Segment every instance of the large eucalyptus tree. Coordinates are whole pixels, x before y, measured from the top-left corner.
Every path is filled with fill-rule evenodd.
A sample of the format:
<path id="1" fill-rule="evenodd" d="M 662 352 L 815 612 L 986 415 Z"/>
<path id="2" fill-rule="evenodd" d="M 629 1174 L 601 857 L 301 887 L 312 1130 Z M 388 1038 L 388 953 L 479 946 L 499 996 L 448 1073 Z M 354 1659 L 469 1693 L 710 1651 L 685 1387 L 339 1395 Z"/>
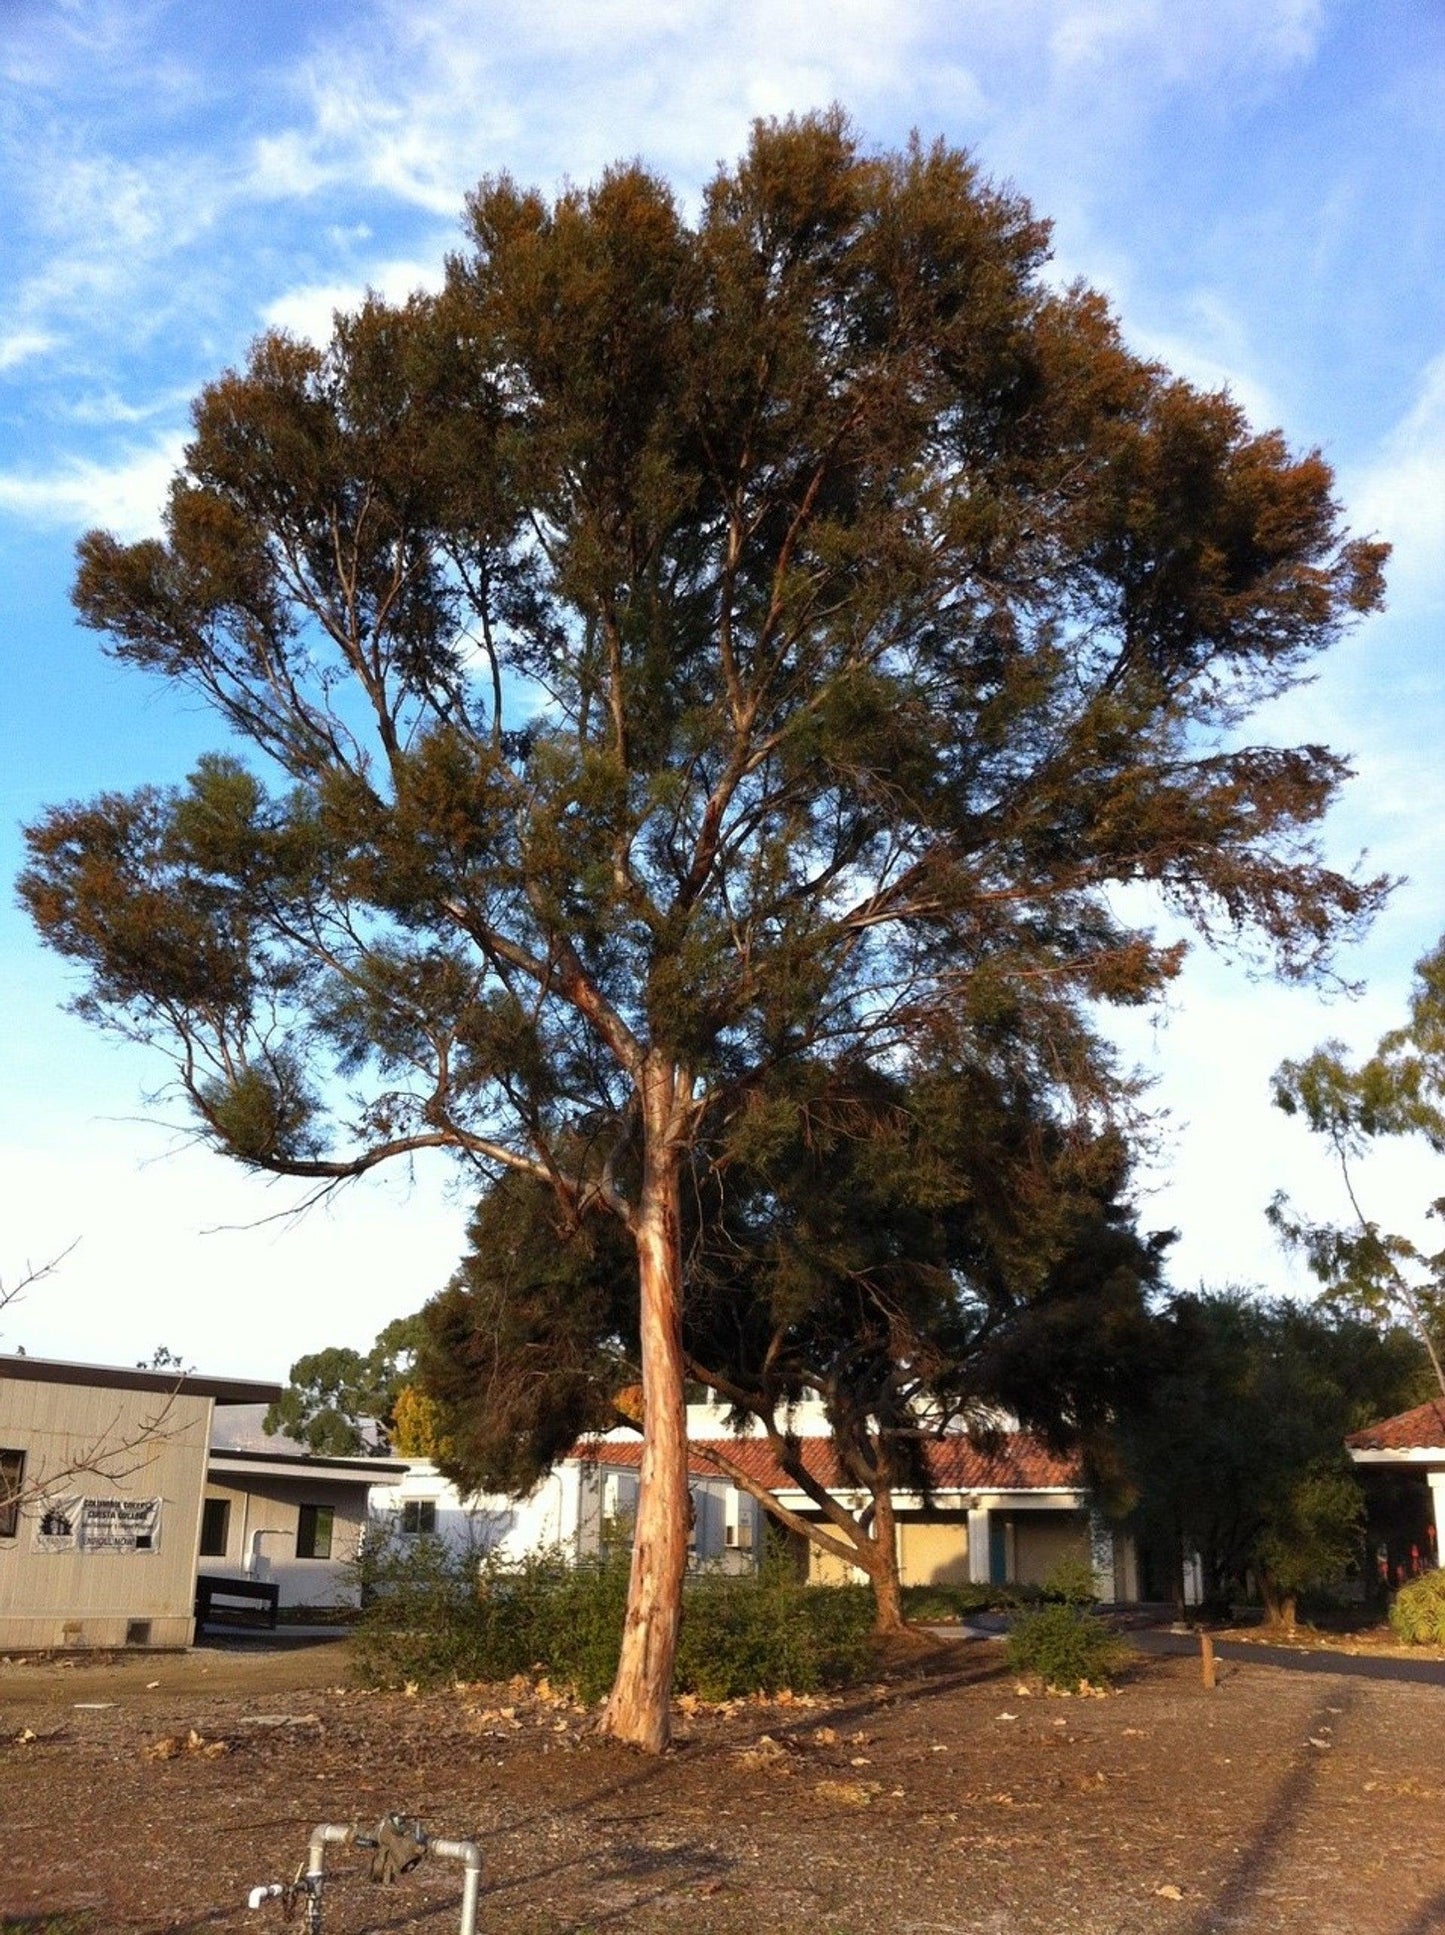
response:
<path id="1" fill-rule="evenodd" d="M 679 1191 L 696 1129 L 790 1059 L 850 1051 L 883 1064 L 923 1027 L 1016 1031 L 1066 1092 L 1083 1005 L 1153 997 L 1179 965 L 1117 888 L 1150 887 L 1214 936 L 1262 938 L 1286 972 L 1308 972 L 1381 891 L 1323 867 L 1309 837 L 1347 769 L 1325 749 L 1249 745 L 1239 727 L 1380 594 L 1381 547 L 1343 538 L 1327 466 L 1127 350 L 1101 297 L 1046 278 L 1046 225 L 946 146 L 869 154 L 838 114 L 762 127 L 689 218 L 664 183 L 635 165 L 550 201 L 497 177 L 468 201 L 468 240 L 439 296 L 342 315 L 324 349 L 272 334 L 203 393 L 158 541 L 83 540 L 76 604 L 122 659 L 203 694 L 232 737 L 184 786 L 56 808 L 32 829 L 23 893 L 47 941 L 90 973 L 81 1013 L 167 1051 L 204 1135 L 249 1166 L 333 1183 L 427 1148 L 544 1178 L 571 1214 L 603 1206 L 627 1233 L 639 1271 L 646 1438 L 628 1625 L 606 1728 L 649 1749 L 664 1745 L 686 1539 Z"/>

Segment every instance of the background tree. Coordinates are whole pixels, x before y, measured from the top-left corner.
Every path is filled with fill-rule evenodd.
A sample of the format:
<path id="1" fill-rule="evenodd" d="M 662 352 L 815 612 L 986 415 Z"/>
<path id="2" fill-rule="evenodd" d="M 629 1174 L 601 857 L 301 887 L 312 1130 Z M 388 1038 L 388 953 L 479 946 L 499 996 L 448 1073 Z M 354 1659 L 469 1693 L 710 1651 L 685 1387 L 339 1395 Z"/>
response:
<path id="1" fill-rule="evenodd" d="M 930 1493 L 929 1444 L 964 1423 L 993 1436 L 1007 1411 L 1060 1447 L 1096 1437 L 1143 1369 L 1161 1241 L 1143 1243 L 1119 1194 L 1128 1170 L 1122 1138 L 1052 1119 L 1017 1079 L 1011 1088 L 980 1066 L 906 1082 L 871 1071 L 799 1063 L 703 1148 L 684 1195 L 686 1282 L 684 1347 L 691 1376 L 731 1404 L 736 1424 L 758 1420 L 777 1464 L 818 1515 L 792 1512 L 736 1458 L 714 1445 L 711 1459 L 785 1527 L 870 1577 L 882 1631 L 903 1625 L 893 1506 L 895 1489 Z M 470 1250 L 449 1289 L 424 1309 L 416 1381 L 435 1406 L 442 1465 L 464 1491 L 526 1492 L 584 1434 L 614 1425 L 636 1374 L 637 1280 L 614 1223 L 604 1219 L 583 1241 L 559 1227 L 552 1193 L 530 1179 L 507 1177 L 484 1199 L 473 1222 Z M 797 1406 L 821 1397 L 837 1472 L 819 1469 L 792 1425 Z M 863 1493 L 869 1504 L 852 1510 L 847 1493 Z"/>
<path id="2" fill-rule="evenodd" d="M 1164 1320 L 1171 1366 L 1121 1412 L 1118 1453 L 1137 1490 L 1135 1521 L 1141 1540 L 1175 1572 L 1174 1591 L 1182 1601 L 1182 1567 L 1186 1553 L 1199 1554 L 1206 1604 L 1219 1610 L 1245 1595 L 1252 1574 L 1272 1622 L 1292 1626 L 1299 1592 L 1337 1582 L 1360 1556 L 1364 1498 L 1347 1461 L 1343 1441 L 1349 1431 L 1417 1400 L 1428 1366 L 1411 1334 L 1285 1300 L 1270 1301 L 1234 1290 L 1176 1298 Z"/>
<path id="3" fill-rule="evenodd" d="M 306 1444 L 312 1451 L 331 1456 L 351 1456 L 388 1447 L 392 1442 L 397 1404 L 406 1385 L 419 1340 L 419 1319 L 415 1315 L 394 1320 L 379 1333 L 369 1353 L 343 1347 L 329 1347 L 298 1359 L 290 1368 L 288 1384 L 279 1399 L 269 1407 L 263 1423 L 267 1433 L 284 1433 Z"/>
<path id="4" fill-rule="evenodd" d="M 1152 1335 L 1147 1299 L 1157 1280 L 1161 1240 L 1142 1242 L 1121 1194 L 1128 1168 L 1121 1137 L 1057 1119 L 1018 1077 L 1007 1083 L 980 1061 L 967 1070 L 934 1067 L 906 1081 L 877 1072 L 799 1067 L 784 1093 L 773 1093 L 732 1130 L 728 1157 L 710 1172 L 717 1194 L 690 1257 L 686 1345 L 692 1373 L 761 1425 L 776 1462 L 822 1517 L 822 1526 L 786 1511 L 732 1459 L 716 1462 L 789 1528 L 866 1573 L 874 1587 L 880 1631 L 903 1626 L 893 1493 L 931 1494 L 930 1445 L 962 1427 L 991 1438 L 1015 1420 L 1061 1449 L 1091 1439 L 1111 1417 L 1121 1389 L 1138 1378 Z M 818 1471 L 790 1420 L 806 1395 L 822 1399 L 837 1477 Z M 849 1491 L 868 1498 L 860 1513 L 844 1503 Z"/>
<path id="5" fill-rule="evenodd" d="M 201 395 L 160 540 L 83 539 L 75 601 L 122 659 L 200 693 L 266 773 L 225 751 L 184 785 L 55 809 L 33 828 L 22 892 L 46 940 L 87 972 L 82 1014 L 168 1052 L 202 1135 L 242 1163 L 331 1185 L 427 1148 L 546 1180 L 569 1216 L 601 1203 L 622 1226 L 639 1270 L 644 1443 L 628 1623 L 605 1730 L 654 1750 L 664 1744 L 687 1536 L 680 1191 L 701 1126 L 793 1058 L 868 1053 L 881 1065 L 937 1018 L 1060 1040 L 1053 1080 L 1068 1087 L 1070 1018 L 1087 1002 L 1149 1000 L 1179 966 L 1117 886 L 1149 887 L 1215 938 L 1260 940 L 1286 973 L 1308 973 L 1383 891 L 1322 866 L 1309 835 L 1347 771 L 1326 749 L 1247 744 L 1239 727 L 1379 595 L 1383 548 L 1342 537 L 1328 467 L 1126 350 L 1101 298 L 1045 279 L 1046 226 L 944 145 L 870 155 L 838 114 L 760 127 L 686 222 L 665 184 L 634 165 L 549 202 L 499 177 L 468 200 L 468 242 L 441 295 L 341 316 L 325 349 L 274 334 Z"/>
<path id="6" fill-rule="evenodd" d="M 615 1218 L 596 1214 L 579 1224 L 561 1219 L 553 1190 L 534 1179 L 509 1173 L 483 1197 L 471 1221 L 467 1251 L 451 1283 L 422 1309 L 416 1388 L 438 1408 L 445 1453 L 437 1462 L 463 1493 L 526 1494 L 584 1437 L 627 1422 L 616 1401 L 638 1378 L 638 1282 L 635 1256 Z"/>
<path id="7" fill-rule="evenodd" d="M 1351 1218 L 1343 1223 L 1316 1222 L 1300 1214 L 1281 1192 L 1267 1213 L 1287 1244 L 1303 1253 L 1310 1268 L 1335 1304 L 1389 1322 L 1403 1318 L 1415 1331 L 1429 1355 L 1439 1389 L 1445 1393 L 1445 1370 L 1441 1354 L 1445 1325 L 1445 1250 L 1428 1250 L 1406 1235 L 1384 1230 L 1363 1205 L 1359 1174 L 1364 1158 L 1386 1138 L 1420 1136 L 1435 1154 L 1445 1154 L 1445 946 L 1444 942 L 1417 964 L 1406 1024 L 1382 1037 L 1373 1056 L 1353 1067 L 1342 1042 L 1327 1042 L 1302 1061 L 1282 1063 L 1274 1082 L 1275 1103 L 1289 1115 L 1302 1115 L 1312 1131 L 1326 1138 L 1337 1161 Z M 1445 1214 L 1445 1197 L 1428 1204 L 1426 1215 Z"/>

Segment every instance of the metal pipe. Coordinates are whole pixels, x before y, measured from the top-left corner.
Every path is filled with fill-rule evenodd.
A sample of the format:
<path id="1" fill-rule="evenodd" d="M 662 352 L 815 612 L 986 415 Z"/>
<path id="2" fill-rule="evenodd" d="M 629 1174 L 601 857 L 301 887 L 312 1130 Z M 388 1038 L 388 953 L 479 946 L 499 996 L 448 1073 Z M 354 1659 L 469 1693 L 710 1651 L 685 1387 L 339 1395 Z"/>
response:
<path id="1" fill-rule="evenodd" d="M 354 1829 L 351 1825 L 319 1824 L 312 1831 L 308 1847 L 306 1874 L 307 1887 L 306 1924 L 308 1935 L 322 1935 L 322 1889 L 324 1884 L 325 1848 L 328 1844 L 344 1845 L 352 1839 Z"/>
<path id="2" fill-rule="evenodd" d="M 482 1865 L 482 1855 L 477 1843 L 467 1840 L 432 1839 L 429 1844 L 429 1852 L 436 1857 L 460 1860 L 464 1866 L 464 1878 L 459 1935 L 476 1935 Z"/>

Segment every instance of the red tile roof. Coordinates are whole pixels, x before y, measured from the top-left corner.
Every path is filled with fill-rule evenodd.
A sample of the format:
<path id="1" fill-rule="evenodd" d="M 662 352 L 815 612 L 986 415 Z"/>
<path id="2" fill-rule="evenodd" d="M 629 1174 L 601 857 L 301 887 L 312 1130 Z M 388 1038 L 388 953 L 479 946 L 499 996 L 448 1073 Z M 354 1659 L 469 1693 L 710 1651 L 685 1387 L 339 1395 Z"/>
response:
<path id="1" fill-rule="evenodd" d="M 1023 1432 L 1003 1436 L 988 1450 L 961 1436 L 951 1437 L 927 1447 L 934 1489 L 942 1491 L 1003 1491 L 1078 1488 L 1084 1483 L 1079 1459 L 1054 1454 Z M 689 1442 L 689 1471 L 699 1477 L 727 1475 L 707 1454 L 713 1449 L 767 1489 L 790 1491 L 797 1488 L 779 1466 L 766 1439 L 729 1437 Z M 593 1441 L 578 1443 L 571 1455 L 607 1465 L 637 1468 L 641 1457 L 641 1440 Z M 831 1439 L 811 1436 L 801 1441 L 807 1472 L 832 1488 L 841 1482 Z"/>
<path id="2" fill-rule="evenodd" d="M 1445 1457 L 1445 1398 L 1433 1400 L 1347 1436 L 1345 1443 L 1352 1450 L 1440 1450 Z"/>

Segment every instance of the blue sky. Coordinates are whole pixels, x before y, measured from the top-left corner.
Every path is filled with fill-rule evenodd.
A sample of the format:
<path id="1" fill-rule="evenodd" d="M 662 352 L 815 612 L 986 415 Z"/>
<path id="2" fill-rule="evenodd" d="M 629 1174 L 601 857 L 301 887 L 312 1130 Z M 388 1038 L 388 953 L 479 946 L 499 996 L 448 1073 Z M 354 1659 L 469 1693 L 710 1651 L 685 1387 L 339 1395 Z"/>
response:
<path id="1" fill-rule="evenodd" d="M 467 187 L 499 169 L 550 189 L 639 154 L 691 197 L 756 117 L 842 102 L 871 141 L 891 146 L 913 127 L 969 147 L 1055 221 L 1055 270 L 1108 292 L 1133 343 L 1203 384 L 1230 386 L 1256 419 L 1329 456 L 1352 524 L 1395 543 L 1390 602 L 1264 722 L 1273 735 L 1321 740 L 1354 755 L 1360 777 L 1328 829 L 1330 854 L 1409 876 L 1369 941 L 1342 965 L 1369 990 L 1354 1004 L 1252 981 L 1228 963 L 1196 958 L 1163 1018 L 1119 1030 L 1167 1112 L 1143 1207 L 1149 1224 L 1181 1227 L 1174 1278 L 1306 1287 L 1270 1242 L 1261 1208 L 1278 1183 L 1321 1210 L 1333 1201 L 1329 1171 L 1305 1136 L 1268 1107 L 1270 1069 L 1329 1033 L 1366 1045 L 1400 1010 L 1412 960 L 1444 930 L 1441 625 L 1445 607 L 1445 13 L 1442 0 L 669 0 L 259 0 L 0 0 L 0 651 L 5 654 L 0 874 L 15 876 L 21 824 L 53 801 L 178 777 L 219 735 L 199 709 L 108 662 L 68 610 L 73 542 L 95 523 L 132 537 L 151 528 L 198 389 L 272 324 L 314 334 L 369 284 L 393 296 L 436 279 Z M 438 1169 L 382 1178 L 296 1223 L 282 1214 L 294 1197 L 186 1146 L 159 1088 L 165 1070 L 58 1012 L 68 987 L 6 895 L 0 909 L 0 1281 L 76 1243 L 59 1272 L 0 1317 L 0 1347 L 126 1362 L 162 1343 L 209 1369 L 269 1374 L 329 1340 L 359 1342 L 439 1286 L 457 1257 L 465 1211 Z M 1421 1161 L 1400 1155 L 1370 1176 L 1371 1199 L 1393 1216 L 1441 1191 Z"/>

